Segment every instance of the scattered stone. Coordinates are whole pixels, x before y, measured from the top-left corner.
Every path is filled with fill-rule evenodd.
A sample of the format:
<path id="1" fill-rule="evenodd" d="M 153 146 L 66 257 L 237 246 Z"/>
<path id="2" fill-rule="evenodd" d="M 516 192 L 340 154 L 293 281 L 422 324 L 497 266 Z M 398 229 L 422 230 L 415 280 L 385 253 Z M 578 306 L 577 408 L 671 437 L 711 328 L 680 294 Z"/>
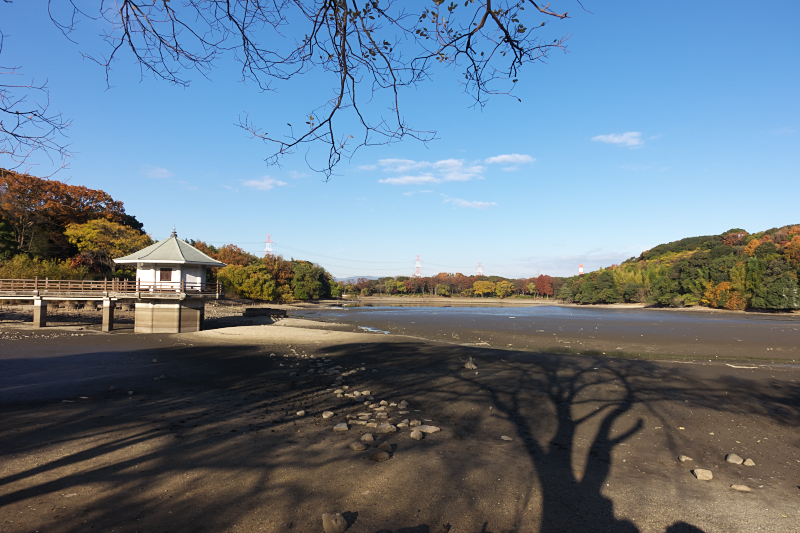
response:
<path id="1" fill-rule="evenodd" d="M 727 455 L 726 454 L 725 461 L 734 464 L 740 465 L 743 463 L 743 459 L 739 456 L 736 454 L 732 453 Z"/>
<path id="2" fill-rule="evenodd" d="M 377 462 L 382 462 L 387 460 L 390 458 L 390 454 L 384 451 L 379 450 L 375 450 L 370 456 L 370 459 Z"/>
<path id="3" fill-rule="evenodd" d="M 420 440 L 423 439 L 424 435 L 423 433 L 415 429 L 410 433 L 410 437 L 416 440 Z"/>
<path id="4" fill-rule="evenodd" d="M 339 513 L 333 514 L 323 514 L 322 517 L 324 533 L 344 533 L 348 526 L 346 519 Z"/>
<path id="5" fill-rule="evenodd" d="M 359 398 L 361 396 L 361 392 L 357 391 L 353 391 L 352 395 L 354 396 L 352 397 Z"/>
<path id="6" fill-rule="evenodd" d="M 413 427 L 422 425 L 420 424 L 422 423 L 418 420 L 413 420 L 408 424 Z"/>
<path id="7" fill-rule="evenodd" d="M 514 440 L 510 437 L 503 435 L 505 436 L 501 436 L 500 439 L 506 441 L 510 441 Z"/>
<path id="8" fill-rule="evenodd" d="M 370 402 L 374 400 L 374 397 L 372 396 L 367 396 L 367 398 Z"/>
<path id="9" fill-rule="evenodd" d="M 371 392 L 369 391 L 363 391 L 360 393 L 364 396 L 370 396 Z"/>
<path id="10" fill-rule="evenodd" d="M 297 376 L 297 372 L 290 372 L 289 377 L 293 377 Z"/>
<path id="11" fill-rule="evenodd" d="M 375 428 L 377 427 L 377 423 L 375 422 L 368 422 L 366 425 L 366 427 L 371 428 Z"/>
<path id="12" fill-rule="evenodd" d="M 681 455 L 677 458 L 682 462 L 693 461 L 693 459 L 685 455 Z"/>
<path id="13" fill-rule="evenodd" d="M 343 397 L 343 394 L 339 393 L 338 394 L 337 392 L 336 397 L 339 398 Z"/>
<path id="14" fill-rule="evenodd" d="M 343 389 L 336 389 L 335 391 L 334 389 L 334 394 L 343 394 Z"/>
<path id="15" fill-rule="evenodd" d="M 297 416 L 301 417 L 305 415 L 305 411 L 303 410 L 299 410 L 301 411 L 297 411 L 296 414 Z"/>
<path id="16" fill-rule="evenodd" d="M 397 424 L 397 427 L 400 428 L 405 428 L 409 426 L 408 421 L 407 419 Z"/>
<path id="17" fill-rule="evenodd" d="M 363 435 L 362 435 L 360 440 L 366 442 L 373 442 L 374 440 L 373 434 L 367 433 Z"/>
<path id="18" fill-rule="evenodd" d="M 355 441 L 349 445 L 349 449 L 356 451 L 361 451 L 366 450 L 368 446 L 362 442 L 358 441 Z"/>
<path id="19" fill-rule="evenodd" d="M 75 403 L 75 401 L 71 400 L 62 400 L 61 404 L 62 403 Z"/>
<path id="20" fill-rule="evenodd" d="M 388 453 L 392 453 L 392 448 L 390 444 L 386 442 L 384 442 L 377 446 L 378 451 L 379 450 L 384 451 Z"/>
<path id="21" fill-rule="evenodd" d="M 348 425 L 345 423 L 340 423 L 336 425 L 335 425 L 333 429 L 335 431 L 348 431 Z"/>
<path id="22" fill-rule="evenodd" d="M 349 390 L 349 386 L 345 385 L 344 386 L 343 384 L 342 389 L 347 390 Z"/>
<path id="23" fill-rule="evenodd" d="M 384 419 L 388 418 L 388 414 L 384 412 L 379 412 L 376 414 L 376 418 L 379 419 Z"/>
<path id="24" fill-rule="evenodd" d="M 352 393 L 345 393 L 344 396 L 350 398 L 354 398 L 354 394 Z"/>
<path id="25" fill-rule="evenodd" d="M 752 459 L 748 458 L 743 463 L 744 466 L 754 466 L 756 465 L 754 461 Z"/>
<path id="26" fill-rule="evenodd" d="M 398 414 L 402 415 L 407 414 L 408 414 L 411 412 L 407 410 L 400 410 L 402 411 L 398 411 Z"/>
<path id="27" fill-rule="evenodd" d="M 478 368 L 477 367 L 474 362 L 473 357 L 469 357 L 467 361 L 465 362 L 464 367 L 466 369 L 472 370 L 476 370 Z"/>
<path id="28" fill-rule="evenodd" d="M 429 425 L 421 425 L 417 427 L 417 430 L 427 434 L 435 433 L 441 431 L 440 427 Z"/>
<path id="29" fill-rule="evenodd" d="M 323 419 L 328 419 L 334 416 L 334 412 L 330 411 L 324 411 L 322 415 Z"/>
<path id="30" fill-rule="evenodd" d="M 695 469 L 690 472 L 699 480 L 702 481 L 708 481 L 713 479 L 713 474 L 711 471 L 703 469 Z"/>
<path id="31" fill-rule="evenodd" d="M 376 426 L 376 433 L 380 434 L 384 434 L 393 433 L 397 431 L 396 427 L 392 425 L 387 423 L 384 423 Z"/>
<path id="32" fill-rule="evenodd" d="M 751 492 L 751 490 L 748 486 L 742 485 L 734 484 L 730 486 L 732 487 L 731 488 L 737 491 L 746 492 Z"/>
<path id="33" fill-rule="evenodd" d="M 403 400 L 404 401 L 399 402 L 398 406 L 403 409 L 407 407 L 408 407 L 408 405 L 407 401 Z"/>
<path id="34" fill-rule="evenodd" d="M 366 425 L 368 421 L 364 420 L 352 420 L 351 423 L 357 425 Z"/>
<path id="35" fill-rule="evenodd" d="M 392 402 L 388 405 L 391 407 L 396 407 L 397 405 L 397 403 L 396 402 Z"/>
<path id="36" fill-rule="evenodd" d="M 158 359 L 154 358 L 153 360 L 152 358 L 152 363 L 158 363 L 159 361 Z"/>
<path id="37" fill-rule="evenodd" d="M 383 400 L 379 402 L 380 407 L 381 406 L 385 406 L 384 407 L 388 405 L 388 402 L 385 400 Z"/>

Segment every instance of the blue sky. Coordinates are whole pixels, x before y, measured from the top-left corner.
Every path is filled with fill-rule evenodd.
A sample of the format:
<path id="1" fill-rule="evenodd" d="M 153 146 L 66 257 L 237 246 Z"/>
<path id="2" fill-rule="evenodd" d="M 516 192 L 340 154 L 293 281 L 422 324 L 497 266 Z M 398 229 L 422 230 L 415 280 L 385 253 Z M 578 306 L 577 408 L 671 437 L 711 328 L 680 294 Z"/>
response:
<path id="1" fill-rule="evenodd" d="M 263 160 L 270 150 L 234 125 L 244 111 L 267 129 L 300 122 L 331 83 L 321 74 L 310 74 L 265 94 L 239 80 L 234 63 L 223 59 L 207 80 L 193 72 L 187 89 L 143 77 L 127 55 L 115 65 L 108 90 L 101 67 L 81 57 L 80 50 L 103 50 L 96 29 L 86 24 L 77 44 L 69 43 L 47 19 L 45 1 L 33 0 L 0 5 L 0 27 L 6 35 L 0 65 L 20 65 L 26 79 L 49 80 L 52 105 L 74 121 L 68 136 L 76 158 L 54 178 L 105 190 L 124 204 L 156 239 L 167 237 L 174 224 L 180 236 L 220 244 L 232 242 L 258 254 L 268 233 L 285 256 L 318 261 L 336 276 L 412 274 L 415 256 L 421 255 L 425 275 L 446 271 L 473 274 L 481 261 L 485 273 L 513 277 L 575 274 L 580 263 L 589 271 L 626 259 L 660 243 L 742 227 L 751 232 L 800 221 L 800 68 L 800 3 L 787 1 L 758 6 L 743 2 L 585 2 L 588 14 L 571 1 L 562 2 L 573 18 L 547 24 L 552 39 L 569 33 L 568 53 L 553 52 L 546 64 L 528 65 L 514 94 L 522 100 L 499 96 L 477 110 L 458 85 L 458 72 L 440 70 L 428 84 L 401 93 L 404 116 L 413 126 L 437 131 L 437 140 L 424 144 L 411 140 L 359 151 L 327 184 L 307 167 L 302 153 L 283 159 L 281 167 L 268 167 Z M 44 159 L 30 172 L 44 176 L 52 171 Z"/>

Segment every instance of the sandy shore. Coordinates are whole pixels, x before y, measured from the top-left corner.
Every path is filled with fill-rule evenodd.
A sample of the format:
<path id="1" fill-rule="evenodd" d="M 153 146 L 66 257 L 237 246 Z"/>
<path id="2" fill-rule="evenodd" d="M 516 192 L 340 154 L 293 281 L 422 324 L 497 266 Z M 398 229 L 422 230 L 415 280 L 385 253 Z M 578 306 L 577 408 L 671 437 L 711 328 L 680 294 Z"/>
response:
<path id="1" fill-rule="evenodd" d="M 0 521 L 4 531 L 231 531 L 322 531 L 321 513 L 345 512 L 352 532 L 438 533 L 447 525 L 452 532 L 605 531 L 677 532 L 793 531 L 800 522 L 800 385 L 800 370 L 792 366 L 677 362 L 560 355 L 448 343 L 397 335 L 358 334 L 353 328 L 298 319 L 256 320 L 247 324 L 178 335 L 136 335 L 128 330 L 106 334 L 76 327 L 33 332 L 17 325 L 0 342 L 0 455 Z M 389 420 L 394 425 L 409 417 L 442 429 L 416 442 L 405 427 L 385 438 L 394 451 L 387 462 L 373 462 L 368 451 L 353 451 L 347 446 L 372 429 L 350 423 L 348 432 L 333 432 L 333 426 L 369 409 L 359 400 L 334 395 L 336 366 L 350 390 L 369 391 L 376 401 L 409 401 L 409 414 L 387 405 Z M 725 455 L 734 452 L 755 462 L 751 468 L 724 462 Z M 689 471 L 698 467 L 713 471 L 713 481 L 698 482 Z M 474 356 L 478 371 L 465 371 L 462 360 Z M 736 492 L 731 484 L 747 485 L 752 492 Z M 332 419 L 321 418 L 326 409 L 336 413 Z M 680 463 L 681 453 L 694 459 Z"/>

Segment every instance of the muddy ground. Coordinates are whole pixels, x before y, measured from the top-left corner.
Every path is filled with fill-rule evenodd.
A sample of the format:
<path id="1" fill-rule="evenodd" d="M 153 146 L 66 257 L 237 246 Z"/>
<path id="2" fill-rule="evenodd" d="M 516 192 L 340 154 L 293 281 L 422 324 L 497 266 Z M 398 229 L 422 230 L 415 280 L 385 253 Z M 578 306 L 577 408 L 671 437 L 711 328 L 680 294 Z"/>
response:
<path id="1" fill-rule="evenodd" d="M 473 346 L 402 336 L 351 332 L 353 328 L 297 319 L 255 319 L 240 327 L 233 317 L 216 319 L 216 329 L 193 334 L 137 335 L 126 329 L 105 335 L 87 326 L 53 327 L 35 332 L 18 323 L 3 325 L 0 351 L 0 523 L 3 531 L 150 531 L 320 532 L 322 512 L 345 512 L 350 532 L 438 533 L 448 526 L 452 532 L 606 531 L 679 532 L 797 531 L 800 518 L 800 370 L 794 365 L 759 361 L 755 364 L 598 357 Z M 333 432 L 333 426 L 366 409 L 362 403 L 333 394 L 338 385 L 328 369 L 357 370 L 343 379 L 349 390 L 369 391 L 376 401 L 409 401 L 411 414 L 388 408 L 392 424 L 411 417 L 442 428 L 418 442 L 403 427 L 387 438 L 394 451 L 388 462 L 369 461 L 369 451 L 354 452 L 347 447 L 370 429 L 352 424 L 347 432 Z M 731 451 L 756 462 L 751 468 L 724 462 Z M 689 472 L 696 467 L 712 470 L 713 481 L 700 482 Z M 478 370 L 465 371 L 462 361 L 472 356 Z M 752 492 L 734 492 L 732 484 L 746 484 Z M 330 420 L 321 418 L 326 409 L 336 413 Z M 681 453 L 694 459 L 682 464 Z"/>

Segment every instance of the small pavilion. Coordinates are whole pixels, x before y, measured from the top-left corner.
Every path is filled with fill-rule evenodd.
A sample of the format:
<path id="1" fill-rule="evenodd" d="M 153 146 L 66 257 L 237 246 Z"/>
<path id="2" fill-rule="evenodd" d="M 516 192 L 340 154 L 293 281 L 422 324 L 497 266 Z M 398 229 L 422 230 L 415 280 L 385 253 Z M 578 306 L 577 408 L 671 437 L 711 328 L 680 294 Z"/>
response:
<path id="1" fill-rule="evenodd" d="M 205 299 L 219 297 L 218 285 L 213 288 L 206 284 L 206 269 L 210 267 L 224 267 L 225 264 L 210 257 L 179 238 L 174 229 L 170 237 L 129 255 L 113 260 L 118 264 L 136 264 L 135 333 L 173 333 L 199 331 L 203 326 Z"/>

